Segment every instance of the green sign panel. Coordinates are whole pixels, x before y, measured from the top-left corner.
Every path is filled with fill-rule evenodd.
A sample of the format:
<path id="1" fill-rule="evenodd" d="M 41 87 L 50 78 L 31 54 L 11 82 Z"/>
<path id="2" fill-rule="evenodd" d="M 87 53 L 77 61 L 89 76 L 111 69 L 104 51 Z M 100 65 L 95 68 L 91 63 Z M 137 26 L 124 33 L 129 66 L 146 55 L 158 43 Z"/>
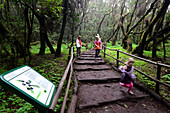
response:
<path id="1" fill-rule="evenodd" d="M 56 88 L 54 84 L 41 75 L 33 69 L 31 67 L 24 65 L 26 66 L 19 67 L 2 74 L 0 77 L 0 81 L 1 85 L 7 88 L 7 89 L 11 89 L 14 93 L 16 93 L 23 98 L 28 101 L 32 104 L 36 106 L 40 109 L 48 109 L 51 105 L 55 91 Z"/>

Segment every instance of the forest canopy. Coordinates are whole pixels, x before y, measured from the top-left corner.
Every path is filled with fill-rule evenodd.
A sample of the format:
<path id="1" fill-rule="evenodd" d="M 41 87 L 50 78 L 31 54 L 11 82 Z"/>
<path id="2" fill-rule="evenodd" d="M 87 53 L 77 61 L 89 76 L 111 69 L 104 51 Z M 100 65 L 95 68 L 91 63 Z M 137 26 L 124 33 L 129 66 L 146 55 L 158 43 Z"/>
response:
<path id="1" fill-rule="evenodd" d="M 50 48 L 51 53 L 57 57 L 61 56 L 61 45 L 64 43 L 70 45 L 74 45 L 76 39 L 80 34 L 82 37 L 82 42 L 87 43 L 95 41 L 95 36 L 98 32 L 101 38 L 103 43 L 111 42 L 114 46 L 118 40 L 123 48 L 139 56 L 143 56 L 143 50 L 152 51 L 152 58 L 157 58 L 158 47 L 162 46 L 164 50 L 164 60 L 166 60 L 166 48 L 165 44 L 168 43 L 170 26 L 169 27 L 170 19 L 170 13 L 169 0 L 1 0 L 0 5 L 0 37 L 1 41 L 0 47 L 1 51 L 0 54 L 1 58 L 17 59 L 17 57 L 25 58 L 25 62 L 27 62 L 27 55 L 31 60 L 31 56 L 30 49 L 32 44 L 40 43 L 39 55 L 45 54 L 45 49 L 46 47 Z M 53 45 L 57 45 L 57 50 L 54 49 Z M 138 45 L 134 48 L 132 48 L 132 44 Z"/>

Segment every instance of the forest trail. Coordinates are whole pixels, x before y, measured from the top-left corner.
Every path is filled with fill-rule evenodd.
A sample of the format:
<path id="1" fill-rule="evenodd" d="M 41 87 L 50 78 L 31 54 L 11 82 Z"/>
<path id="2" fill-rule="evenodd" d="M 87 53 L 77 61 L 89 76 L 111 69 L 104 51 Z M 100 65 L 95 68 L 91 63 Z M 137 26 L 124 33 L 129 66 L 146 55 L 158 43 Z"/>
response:
<path id="1" fill-rule="evenodd" d="M 135 95 L 129 95 L 127 92 L 127 88 L 123 87 L 120 86 L 119 81 L 121 77 L 120 73 L 112 69 L 112 67 L 104 61 L 101 57 L 101 56 L 97 58 L 97 60 L 95 63 L 95 52 L 94 50 L 90 50 L 83 53 L 82 53 L 81 57 L 77 58 L 74 64 L 74 71 L 79 82 L 77 95 L 78 97 L 76 111 L 76 113 L 162 113 L 166 112 L 166 108 L 158 102 L 152 99 L 149 95 L 142 91 L 141 91 L 135 87 L 131 88 Z"/>

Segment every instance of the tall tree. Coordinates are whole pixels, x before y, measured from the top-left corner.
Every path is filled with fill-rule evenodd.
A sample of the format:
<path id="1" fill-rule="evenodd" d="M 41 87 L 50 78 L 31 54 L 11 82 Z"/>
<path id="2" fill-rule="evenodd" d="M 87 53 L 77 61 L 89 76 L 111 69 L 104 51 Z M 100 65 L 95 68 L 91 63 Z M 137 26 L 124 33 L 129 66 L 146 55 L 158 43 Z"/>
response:
<path id="1" fill-rule="evenodd" d="M 64 4 L 63 9 L 63 20 L 61 30 L 60 36 L 57 44 L 57 49 L 55 55 L 56 57 L 60 57 L 61 55 L 61 50 L 62 40 L 64 36 L 64 34 L 66 23 L 67 14 L 68 12 L 67 13 L 68 7 L 68 0 L 63 0 Z"/>
<path id="2" fill-rule="evenodd" d="M 150 32 L 152 32 L 154 26 L 161 17 L 164 16 L 165 13 L 163 12 L 167 12 L 166 11 L 170 3 L 170 1 L 168 0 L 164 0 L 162 4 L 159 9 L 158 13 L 156 14 L 151 22 L 148 26 L 146 30 L 143 32 L 140 43 L 138 45 L 133 51 L 132 53 L 136 53 L 140 56 L 143 56 L 143 52 L 146 40 L 147 37 Z"/>

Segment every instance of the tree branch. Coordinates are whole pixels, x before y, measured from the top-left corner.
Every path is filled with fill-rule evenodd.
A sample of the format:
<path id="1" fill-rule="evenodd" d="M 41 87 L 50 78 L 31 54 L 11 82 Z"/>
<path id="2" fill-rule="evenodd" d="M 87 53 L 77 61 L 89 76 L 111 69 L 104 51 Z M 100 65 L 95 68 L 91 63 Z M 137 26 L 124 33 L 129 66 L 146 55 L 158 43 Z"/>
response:
<path id="1" fill-rule="evenodd" d="M 132 21 L 132 19 L 134 15 L 134 13 L 137 7 L 138 1 L 139 0 L 136 0 L 136 3 L 131 16 L 129 23 L 127 26 L 126 32 L 128 32 L 130 26 Z"/>
<path id="2" fill-rule="evenodd" d="M 87 13 L 83 11 L 83 15 L 80 22 L 78 22 L 80 23 L 75 26 L 75 30 L 81 25 L 86 14 Z"/>
<path id="3" fill-rule="evenodd" d="M 110 14 L 112 11 L 112 10 L 109 12 L 105 13 L 99 25 L 97 33 L 100 34 L 100 29 L 103 22 L 106 16 Z"/>
<path id="4" fill-rule="evenodd" d="M 131 34 L 129 33 L 136 27 L 137 27 L 140 22 L 144 19 L 146 15 L 148 15 L 153 8 L 155 4 L 158 0 L 154 0 L 154 1 L 151 5 L 149 9 L 147 11 L 143 16 L 143 17 L 140 18 L 137 23 L 133 26 L 132 27 L 128 32 L 127 34 Z"/>

